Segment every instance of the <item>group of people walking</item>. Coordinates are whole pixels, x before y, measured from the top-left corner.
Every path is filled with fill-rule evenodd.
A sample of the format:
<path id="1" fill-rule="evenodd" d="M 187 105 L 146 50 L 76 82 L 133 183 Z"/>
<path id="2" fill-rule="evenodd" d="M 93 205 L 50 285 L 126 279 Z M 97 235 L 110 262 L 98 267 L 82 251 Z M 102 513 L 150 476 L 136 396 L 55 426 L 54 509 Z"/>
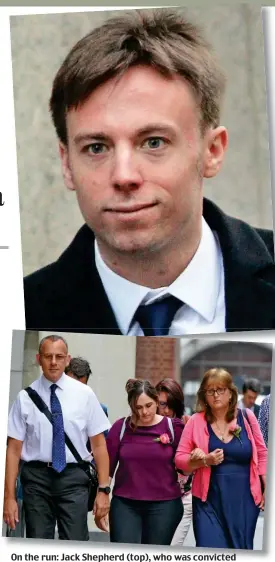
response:
<path id="1" fill-rule="evenodd" d="M 113 493 L 110 510 L 110 534 L 112 542 L 140 543 L 168 545 L 183 544 L 192 519 L 197 547 L 252 549 L 256 525 L 260 511 L 264 509 L 267 450 L 255 415 L 248 409 L 237 409 L 238 392 L 229 373 L 223 369 L 214 368 L 205 373 L 197 394 L 197 412 L 188 419 L 184 415 L 183 396 L 181 388 L 176 381 L 167 378 L 159 382 L 155 389 L 148 381 L 134 379 L 127 382 L 126 387 L 131 414 L 128 418 L 116 421 L 108 433 L 107 444 L 110 461 L 110 477 L 115 473 Z"/>
<path id="2" fill-rule="evenodd" d="M 89 540 L 87 522 L 89 483 L 87 468 L 93 459 L 98 473 L 98 488 L 93 508 L 96 525 L 103 531 L 110 531 L 110 542 L 163 545 L 182 545 L 192 522 L 197 547 L 253 549 L 253 541 L 259 512 L 264 509 L 267 459 L 267 449 L 255 414 L 248 408 L 238 408 L 238 392 L 229 373 L 221 368 L 210 369 L 204 375 L 197 394 L 196 412 L 191 417 L 184 414 L 184 395 L 181 387 L 174 379 L 166 378 L 154 386 L 147 380 L 129 379 L 125 385 L 130 411 L 128 416 L 118 419 L 112 426 L 106 416 L 106 407 L 100 403 L 87 382 L 91 372 L 86 360 L 70 358 L 65 340 L 59 336 L 48 336 L 41 341 L 37 357 L 42 369 L 41 377 L 31 385 L 32 392 L 40 395 L 45 406 L 40 410 L 32 400 L 30 393 L 22 389 L 12 407 L 9 418 L 4 507 L 4 521 L 14 529 L 19 517 L 15 494 L 16 478 L 20 465 L 26 523 L 26 533 L 28 538 L 54 538 L 56 523 L 60 539 Z M 68 442 L 64 438 L 65 432 L 73 443 L 74 449 L 68 447 Z M 82 461 L 75 457 L 75 448 L 80 454 Z"/>

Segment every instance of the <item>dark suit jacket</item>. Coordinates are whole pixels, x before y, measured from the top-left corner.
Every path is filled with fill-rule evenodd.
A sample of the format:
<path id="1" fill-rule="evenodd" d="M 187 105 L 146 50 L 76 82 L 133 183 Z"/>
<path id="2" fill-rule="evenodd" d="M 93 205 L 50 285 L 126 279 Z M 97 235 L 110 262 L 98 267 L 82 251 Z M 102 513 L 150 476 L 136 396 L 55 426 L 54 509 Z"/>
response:
<path id="1" fill-rule="evenodd" d="M 256 404 L 254 404 L 254 414 L 258 420 L 260 410 L 260 406 Z"/>
<path id="2" fill-rule="evenodd" d="M 95 265 L 94 246 L 94 234 L 88 226 L 84 225 L 78 232 L 70 245 L 57 261 L 27 276 L 24 281 L 25 299 L 26 329 L 35 330 L 95 333 L 121 334 Z M 261 330 L 275 329 L 275 273 L 273 235 L 271 231 L 253 228 L 244 222 L 226 215 L 213 203 L 204 199 L 204 216 L 211 229 L 218 234 L 223 256 L 225 276 L 226 325 L 226 331 Z M 206 258 L 204 267 L 208 267 Z"/>

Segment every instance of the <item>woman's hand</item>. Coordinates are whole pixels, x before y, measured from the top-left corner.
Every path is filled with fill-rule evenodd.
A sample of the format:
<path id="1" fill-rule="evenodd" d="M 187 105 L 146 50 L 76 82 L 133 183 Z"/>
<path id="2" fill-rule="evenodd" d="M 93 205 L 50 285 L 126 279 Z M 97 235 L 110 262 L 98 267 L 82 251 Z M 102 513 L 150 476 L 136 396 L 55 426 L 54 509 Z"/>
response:
<path id="1" fill-rule="evenodd" d="M 263 511 L 264 511 L 265 503 L 265 492 L 263 492 L 261 501 L 259 505 L 260 510 Z"/>
<path id="2" fill-rule="evenodd" d="M 214 465 L 218 465 L 222 463 L 224 459 L 224 454 L 223 449 L 217 449 L 213 451 L 205 456 L 206 463 L 211 466 Z"/>
<path id="3" fill-rule="evenodd" d="M 194 461 L 201 460 L 205 457 L 205 453 L 202 449 L 198 448 L 195 448 L 191 453 L 190 457 L 190 461 Z"/>

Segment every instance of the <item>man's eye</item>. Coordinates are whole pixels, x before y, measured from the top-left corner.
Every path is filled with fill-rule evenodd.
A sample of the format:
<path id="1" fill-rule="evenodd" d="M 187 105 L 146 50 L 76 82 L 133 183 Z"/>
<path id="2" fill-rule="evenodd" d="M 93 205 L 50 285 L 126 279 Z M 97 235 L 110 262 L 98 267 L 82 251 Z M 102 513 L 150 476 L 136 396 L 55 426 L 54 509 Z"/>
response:
<path id="1" fill-rule="evenodd" d="M 159 137 L 151 137 L 144 142 L 144 146 L 151 149 L 157 149 L 163 147 L 165 143 L 164 139 L 163 139 Z"/>
<path id="2" fill-rule="evenodd" d="M 102 143 L 96 142 L 98 143 L 92 143 L 88 145 L 86 149 L 88 153 L 97 154 L 99 154 L 106 151 L 106 146 Z"/>

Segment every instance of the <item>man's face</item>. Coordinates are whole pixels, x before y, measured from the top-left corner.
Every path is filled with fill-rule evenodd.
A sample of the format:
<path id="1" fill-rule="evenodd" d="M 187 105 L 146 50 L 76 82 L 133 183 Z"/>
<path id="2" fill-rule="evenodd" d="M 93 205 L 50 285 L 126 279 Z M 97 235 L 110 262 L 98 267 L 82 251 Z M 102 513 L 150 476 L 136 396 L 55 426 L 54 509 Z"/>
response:
<path id="1" fill-rule="evenodd" d="M 68 147 L 60 146 L 64 179 L 68 188 L 76 190 L 79 206 L 85 220 L 95 233 L 102 253 L 113 257 L 123 253 L 139 253 L 143 256 L 162 249 L 176 248 L 194 235 L 194 230 L 200 230 L 202 207 L 202 179 L 216 175 L 220 167 L 227 140 L 226 130 L 222 127 L 209 130 L 202 136 L 199 123 L 200 115 L 193 93 L 189 85 L 179 78 L 167 79 L 151 68 L 144 66 L 137 66 L 128 70 L 120 80 L 113 79 L 98 87 L 81 106 L 68 112 L 67 119 Z"/>
<path id="2" fill-rule="evenodd" d="M 248 408 L 252 408 L 254 405 L 258 395 L 258 393 L 254 392 L 251 390 L 247 390 L 243 395 L 243 402 L 245 407 Z"/>
<path id="3" fill-rule="evenodd" d="M 66 374 L 70 377 L 73 378 L 86 385 L 88 381 L 87 377 L 85 376 L 79 377 L 75 375 L 70 371 L 69 370 Z"/>
<path id="4" fill-rule="evenodd" d="M 53 342 L 47 339 L 42 346 L 41 353 L 36 356 L 38 362 L 42 369 L 44 376 L 50 381 L 54 383 L 58 381 L 64 371 L 70 360 L 70 356 L 69 356 L 67 351 L 66 346 L 62 340 L 60 340 Z"/>

